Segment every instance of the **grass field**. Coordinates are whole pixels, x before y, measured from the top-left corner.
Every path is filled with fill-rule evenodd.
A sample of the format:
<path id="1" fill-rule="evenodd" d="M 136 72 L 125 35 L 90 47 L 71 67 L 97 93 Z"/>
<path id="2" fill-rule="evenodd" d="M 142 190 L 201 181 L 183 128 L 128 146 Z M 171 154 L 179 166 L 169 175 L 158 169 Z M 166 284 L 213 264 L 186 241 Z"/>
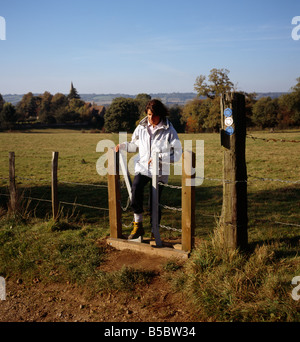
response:
<path id="1" fill-rule="evenodd" d="M 106 177 L 99 176 L 96 170 L 96 163 L 101 154 L 96 152 L 97 143 L 101 140 L 108 139 L 118 143 L 118 134 L 93 134 L 88 132 L 57 130 L 43 130 L 21 133 L 0 133 L 0 181 L 1 193 L 6 193 L 6 189 L 8 174 L 8 151 L 14 151 L 16 156 L 16 166 L 17 184 L 20 189 L 26 189 L 24 196 L 45 199 L 51 199 L 50 187 L 51 181 L 51 165 L 52 151 L 59 151 L 58 179 L 60 183 L 59 188 L 59 200 L 104 208 L 108 208 L 106 188 L 82 186 L 77 183 L 90 184 L 106 184 Z M 279 181 L 259 180 L 259 178 L 289 181 L 300 180 L 300 143 L 266 141 L 247 138 L 246 151 L 248 178 L 249 231 L 259 235 L 262 229 L 272 235 L 273 230 L 280 231 L 290 231 L 296 228 L 273 223 L 278 222 L 295 224 L 300 223 L 299 200 L 299 184 L 291 184 Z M 220 214 L 222 202 L 222 181 L 208 179 L 222 179 L 222 151 L 218 134 L 181 134 L 180 138 L 182 143 L 186 140 L 204 140 L 205 148 L 205 180 L 202 185 L 196 188 L 197 208 L 196 213 L 197 227 L 196 232 L 198 236 L 204 236 L 215 227 L 215 218 Z M 101 222 L 108 226 L 107 211 L 77 208 L 76 212 L 80 211 L 82 217 L 94 222 Z M 254 136 L 266 139 L 273 139 L 300 140 L 300 131 L 288 131 L 281 133 L 275 133 L 255 132 Z M 163 193 L 161 202 L 169 206 L 180 207 L 181 201 L 180 191 L 166 188 Z M 165 210 L 162 223 L 178 229 L 178 220 L 181 214 Z M 34 207 L 38 216 L 45 215 L 45 206 L 49 209 L 51 205 L 40 202 L 32 201 L 30 208 Z M 170 176 L 169 184 L 180 185 L 180 176 Z M 122 204 L 125 208 L 127 198 L 126 189 L 122 189 Z M 128 211 L 124 216 L 124 222 L 131 221 L 131 215 Z M 72 211 L 72 207 L 65 204 L 64 209 L 65 214 Z M 2 202 L 7 199 L 2 196 Z"/>
<path id="2" fill-rule="evenodd" d="M 229 256 L 222 255 L 222 245 L 215 234 L 222 203 L 222 151 L 219 134 L 180 134 L 180 140 L 205 140 L 205 180 L 202 185 L 196 188 L 196 236 L 204 242 L 195 251 L 184 270 L 177 271 L 173 281 L 176 289 L 189 294 L 204 319 L 208 317 L 218 320 L 299 320 L 299 305 L 287 295 L 292 288 L 290 284 L 293 277 L 300 275 L 299 241 L 300 233 L 300 183 L 293 183 L 300 180 L 300 143 L 287 141 L 300 141 L 300 131 L 273 132 L 251 132 L 257 139 L 247 138 L 246 151 L 248 186 L 249 245 L 253 254 L 243 257 L 236 254 Z M 39 270 L 29 257 L 37 252 L 40 259 L 48 259 L 42 272 L 49 273 L 55 263 L 62 265 L 68 259 L 71 264 L 69 279 L 82 279 L 83 282 L 93 274 L 93 267 L 101 262 L 101 256 L 92 243 L 96 238 L 109 234 L 108 211 L 62 205 L 62 220 L 68 228 L 56 227 L 51 223 L 51 203 L 23 199 L 23 218 L 30 219 L 20 224 L 5 216 L 8 170 L 8 152 L 15 151 L 17 186 L 24 197 L 51 199 L 51 165 L 52 151 L 59 151 L 58 177 L 60 201 L 68 202 L 104 208 L 108 208 L 106 178 L 97 174 L 96 163 L 101 154 L 95 151 L 99 140 L 108 139 L 118 143 L 118 135 L 64 130 L 43 130 L 38 131 L 0 133 L 0 201 L 2 220 L 0 242 L 3 246 L 0 274 L 11 275 L 28 269 L 28 278 L 35 277 Z M 174 207 L 181 207 L 181 190 L 164 188 L 161 203 Z M 180 212 L 164 210 L 161 224 L 180 229 Z M 36 242 L 38 234 L 43 245 L 51 239 L 52 254 Z M 75 260 L 87 257 L 91 261 L 84 270 Z M 126 210 L 123 214 L 123 223 L 129 224 L 133 218 L 131 212 Z M 181 235 L 178 231 L 162 230 L 161 235 L 166 237 Z M 10 246 L 17 237 L 21 238 L 19 248 L 20 255 Z M 180 185 L 180 176 L 170 176 L 169 184 Z M 127 196 L 125 186 L 122 190 L 122 205 L 126 206 Z M 11 255 L 17 256 L 16 261 L 12 261 Z M 25 252 L 31 244 L 33 249 Z M 9 227 L 18 227 L 14 232 Z M 105 187 L 95 187 L 90 185 L 102 185 Z M 127 233 L 130 228 L 123 227 Z M 267 141 L 261 139 L 278 139 Z M 218 305 L 218 310 L 213 310 Z"/>

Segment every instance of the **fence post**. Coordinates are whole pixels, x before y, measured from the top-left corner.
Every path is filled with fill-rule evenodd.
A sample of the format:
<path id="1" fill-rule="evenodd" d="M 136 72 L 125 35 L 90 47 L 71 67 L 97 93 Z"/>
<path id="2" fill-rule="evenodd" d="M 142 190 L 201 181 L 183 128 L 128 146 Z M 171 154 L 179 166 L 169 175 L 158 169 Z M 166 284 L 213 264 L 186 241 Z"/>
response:
<path id="1" fill-rule="evenodd" d="M 153 174 L 152 177 L 152 210 L 151 214 L 152 218 L 152 232 L 154 236 L 157 248 L 158 247 L 162 247 L 162 242 L 160 237 L 159 228 L 159 222 L 158 218 L 159 214 L 159 186 L 158 182 L 159 172 L 159 159 L 158 152 L 155 152 L 152 161 Z"/>
<path id="2" fill-rule="evenodd" d="M 224 148 L 223 161 L 223 201 L 222 212 L 220 220 L 220 224 L 223 229 L 224 235 L 225 246 L 230 249 L 246 249 L 248 242 L 248 238 L 247 227 L 248 223 L 247 208 L 247 174 L 245 153 L 246 135 L 245 95 L 238 93 L 228 93 L 221 96 L 221 144 Z"/>
<path id="3" fill-rule="evenodd" d="M 12 212 L 15 212 L 17 208 L 17 191 L 15 181 L 15 153 L 13 152 L 9 152 L 9 182 L 10 202 L 10 210 L 11 208 Z"/>
<path id="4" fill-rule="evenodd" d="M 120 190 L 119 163 L 119 156 L 117 152 L 116 153 L 114 148 L 109 148 L 107 154 L 108 152 L 108 198 L 109 210 L 110 232 L 110 238 L 122 238 L 121 207 L 120 199 L 121 200 Z"/>
<path id="5" fill-rule="evenodd" d="M 193 248 L 194 244 L 195 217 L 195 184 L 193 183 L 195 175 L 195 153 L 190 151 L 184 151 L 182 161 L 182 250 L 188 252 Z"/>
<path id="6" fill-rule="evenodd" d="M 52 183 L 51 187 L 52 199 L 52 207 L 53 219 L 56 221 L 58 217 L 58 187 L 57 183 L 58 183 L 57 179 L 58 159 L 58 152 L 52 152 Z"/>

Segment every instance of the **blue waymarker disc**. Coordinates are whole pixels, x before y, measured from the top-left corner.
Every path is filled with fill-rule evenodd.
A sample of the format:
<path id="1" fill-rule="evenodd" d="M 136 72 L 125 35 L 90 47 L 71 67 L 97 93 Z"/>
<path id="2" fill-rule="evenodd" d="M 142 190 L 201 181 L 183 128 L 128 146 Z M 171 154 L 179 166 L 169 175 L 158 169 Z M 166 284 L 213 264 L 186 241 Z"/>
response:
<path id="1" fill-rule="evenodd" d="M 225 130 L 225 133 L 228 135 L 232 135 L 234 132 L 234 128 L 232 126 L 228 126 Z"/>
<path id="2" fill-rule="evenodd" d="M 225 117 L 229 117 L 232 116 L 232 110 L 230 108 L 226 108 L 224 111 L 224 115 Z"/>

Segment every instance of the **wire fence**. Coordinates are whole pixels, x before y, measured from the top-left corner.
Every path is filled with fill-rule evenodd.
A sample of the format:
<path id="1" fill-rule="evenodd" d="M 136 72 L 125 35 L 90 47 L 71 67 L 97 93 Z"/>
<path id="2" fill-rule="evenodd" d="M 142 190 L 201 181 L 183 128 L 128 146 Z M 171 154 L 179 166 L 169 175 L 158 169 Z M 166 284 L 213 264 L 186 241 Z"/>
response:
<path id="1" fill-rule="evenodd" d="M 195 178 L 223 183 L 239 183 L 243 182 L 247 183 L 256 182 L 279 182 L 289 184 L 300 184 L 300 180 L 290 180 L 266 178 L 258 178 L 250 175 L 247 177 L 253 177 L 251 180 L 235 181 L 228 180 L 220 178 L 200 177 L 195 177 Z M 80 203 L 63 201 L 59 201 L 59 205 L 68 205 L 76 207 L 106 211 L 110 209 L 97 206 L 88 205 Z M 108 188 L 108 184 L 96 184 L 82 183 L 66 181 L 59 181 L 59 183 L 64 184 L 79 186 L 83 186 L 97 188 Z M 256 221 L 266 222 L 281 225 L 300 227 L 300 224 L 277 221 L 266 220 L 260 219 L 256 219 Z M 50 183 L 52 181 L 44 179 L 28 178 L 24 177 L 16 176 L 16 179 L 28 181 L 33 182 Z M 23 196 L 22 198 L 27 200 L 41 202 L 52 203 L 52 200 L 49 199 L 39 198 L 28 196 Z M 181 207 L 175 207 L 160 203 L 159 202 L 159 206 L 164 209 L 179 212 L 183 211 Z M 160 185 L 170 189 L 182 190 L 182 186 L 172 184 L 164 183 L 159 182 Z M 181 232 L 181 229 L 161 224 L 160 225 L 161 228 L 174 231 Z M 197 215 L 204 216 L 202 217 L 220 218 L 220 215 L 216 215 L 201 213 L 197 212 Z M 123 212 L 125 212 L 129 209 L 130 205 L 130 200 L 128 196 L 128 198 L 125 207 L 120 203 Z M 9 181 L 9 178 L 5 177 L 0 177 L 1 180 Z M 0 196 L 4 196 L 8 197 L 11 195 L 0 193 Z M 132 221 L 129 225 L 123 224 L 123 226 L 127 228 L 131 226 Z M 124 183 L 121 187 L 125 188 Z"/>
<path id="2" fill-rule="evenodd" d="M 195 178 L 208 181 L 218 182 L 223 184 L 238 183 L 268 182 L 278 182 L 288 184 L 293 184 L 295 185 L 300 184 L 300 180 L 292 180 L 277 178 L 261 177 L 257 177 L 250 175 L 248 175 L 246 180 L 240 180 L 234 181 L 222 178 L 200 177 L 196 176 Z M 108 188 L 108 184 L 93 184 L 89 183 L 73 182 L 66 180 L 61 180 L 57 183 L 62 184 L 95 188 Z M 106 211 L 110 209 L 97 206 L 89 205 L 80 203 L 63 201 L 59 201 L 59 205 L 67 205 L 84 208 Z M 246 137 L 255 140 L 261 140 L 267 142 L 295 143 L 299 143 L 299 140 L 278 139 L 270 138 L 265 138 L 257 137 L 247 134 Z M 47 184 L 51 183 L 51 180 L 45 179 L 32 178 L 17 176 L 15 176 L 16 179 L 22 181 L 27 181 L 33 183 L 42 183 Z M 260 219 L 256 219 L 256 221 L 266 222 L 280 225 L 300 227 L 300 224 L 293 223 Z M 159 206 L 164 209 L 178 212 L 182 212 L 182 207 L 176 207 L 165 204 L 159 203 Z M 52 199 L 48 199 L 26 196 L 22 198 L 32 201 L 52 203 Z M 159 185 L 171 189 L 182 190 L 182 186 L 159 182 Z M 220 218 L 220 214 L 213 214 L 215 215 L 198 212 L 196 214 L 205 217 L 210 217 L 215 219 Z M 128 197 L 125 207 L 120 203 L 123 212 L 126 212 L 130 206 L 130 198 Z M 168 230 L 177 231 L 182 231 L 180 229 L 160 224 L 160 227 Z M 11 180 L 7 177 L 0 177 L 1 180 L 8 182 Z M 4 196 L 8 197 L 11 195 L 0 193 L 0 196 Z M 123 223 L 123 226 L 127 227 L 131 226 L 132 221 L 129 226 Z M 121 183 L 122 188 L 126 188 L 125 184 Z"/>

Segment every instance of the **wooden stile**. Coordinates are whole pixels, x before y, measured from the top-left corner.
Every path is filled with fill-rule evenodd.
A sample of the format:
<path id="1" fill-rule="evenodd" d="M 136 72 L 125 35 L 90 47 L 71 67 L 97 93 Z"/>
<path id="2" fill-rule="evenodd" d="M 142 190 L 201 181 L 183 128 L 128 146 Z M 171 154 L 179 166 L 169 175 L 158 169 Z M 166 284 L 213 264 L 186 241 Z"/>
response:
<path id="1" fill-rule="evenodd" d="M 57 176 L 58 164 L 58 157 L 59 153 L 57 152 L 52 152 L 52 181 L 51 185 L 52 203 L 52 209 L 53 219 L 56 221 L 58 218 L 58 209 L 59 205 L 58 198 L 58 180 Z"/>
<path id="2" fill-rule="evenodd" d="M 12 212 L 15 212 L 17 208 L 17 191 L 15 181 L 15 153 L 13 152 L 9 152 L 9 182 L 10 202 L 10 210 L 11 208 Z"/>
<path id="3" fill-rule="evenodd" d="M 183 155 L 182 162 L 182 225 L 182 250 L 187 252 L 192 250 L 194 243 L 195 217 L 195 186 L 193 182 L 195 175 L 194 171 L 195 169 L 195 153 L 190 151 L 185 151 Z"/>
<path id="4" fill-rule="evenodd" d="M 110 238 L 121 238 L 122 236 L 121 208 L 121 202 L 120 187 L 119 183 L 120 179 L 119 174 L 119 164 L 118 166 L 119 156 L 117 152 L 116 153 L 114 148 L 110 148 L 107 153 L 108 153 L 108 194 L 109 210 L 110 232 Z"/>

